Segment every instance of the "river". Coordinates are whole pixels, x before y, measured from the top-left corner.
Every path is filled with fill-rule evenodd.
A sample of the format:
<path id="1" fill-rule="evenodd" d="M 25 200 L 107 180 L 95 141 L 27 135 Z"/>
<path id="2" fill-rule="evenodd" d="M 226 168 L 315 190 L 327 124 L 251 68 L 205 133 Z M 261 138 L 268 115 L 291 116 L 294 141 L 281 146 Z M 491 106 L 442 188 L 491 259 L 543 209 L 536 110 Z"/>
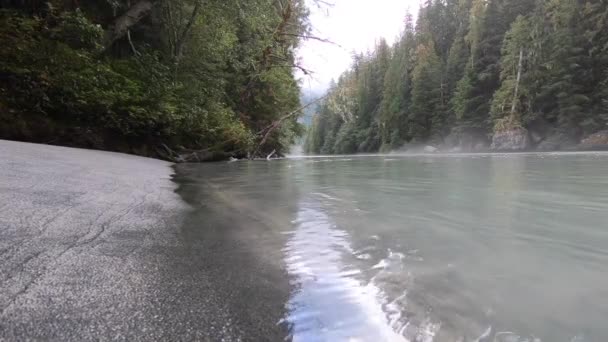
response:
<path id="1" fill-rule="evenodd" d="M 608 202 L 608 153 L 550 153 L 542 154 L 408 155 L 322 157 L 207 164 L 183 164 L 176 167 L 177 192 L 196 209 L 183 228 L 184 235 L 192 241 L 216 241 L 225 261 L 241 264 L 239 280 L 249 282 L 251 291 L 233 298 L 233 306 L 243 320 L 271 320 L 287 338 L 296 341 L 391 341 L 601 342 L 608 341 Z M 247 304 L 250 297 L 265 303 L 263 307 Z"/>

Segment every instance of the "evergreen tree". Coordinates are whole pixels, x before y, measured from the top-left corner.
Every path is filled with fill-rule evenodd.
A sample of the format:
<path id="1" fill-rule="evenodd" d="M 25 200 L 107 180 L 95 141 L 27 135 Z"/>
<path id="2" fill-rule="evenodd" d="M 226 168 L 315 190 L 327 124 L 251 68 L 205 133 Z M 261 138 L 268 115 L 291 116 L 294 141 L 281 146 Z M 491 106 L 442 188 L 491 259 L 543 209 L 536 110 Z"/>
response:
<path id="1" fill-rule="evenodd" d="M 562 135 L 573 141 L 585 135 L 605 128 L 608 121 L 608 2 L 601 0 L 428 0 L 421 6 L 416 26 L 409 18 L 401 36 L 391 48 L 381 41 L 371 53 L 354 56 L 352 68 L 343 75 L 346 82 L 339 82 L 336 89 L 331 89 L 325 102 L 331 105 L 321 114 L 327 117 L 315 127 L 328 143 L 323 150 L 330 151 L 331 144 L 335 153 L 365 152 L 398 148 L 403 143 L 445 143 L 458 141 L 472 147 L 474 142 L 487 141 L 495 133 L 516 128 L 526 128 L 534 137 L 535 144 L 552 135 Z M 350 108 L 348 116 L 340 108 Z M 445 140 L 451 133 L 457 134 Z"/>
<path id="2" fill-rule="evenodd" d="M 542 88 L 541 95 L 549 102 L 544 107 L 545 117 L 556 123 L 559 130 L 573 137 L 580 137 L 584 131 L 582 125 L 585 121 L 585 111 L 591 108 L 591 100 L 586 88 L 591 86 L 586 83 L 591 76 L 590 61 L 585 45 L 585 41 L 581 25 L 581 8 L 576 0 L 552 0 L 546 4 L 547 19 L 551 31 L 548 41 L 549 47 L 546 66 L 548 76 L 547 81 Z"/>
<path id="3" fill-rule="evenodd" d="M 530 104 L 534 103 L 533 94 L 530 90 L 527 80 L 527 72 L 530 67 L 528 60 L 531 53 L 533 43 L 530 34 L 531 30 L 531 26 L 527 17 L 519 16 L 513 24 L 505 36 L 502 50 L 501 65 L 501 85 L 494 95 L 491 112 L 493 120 L 495 124 L 495 130 L 503 130 L 523 126 L 523 122 L 522 117 L 531 112 Z"/>
<path id="4" fill-rule="evenodd" d="M 457 30 L 447 58 L 445 72 L 445 96 L 447 100 L 447 107 L 445 111 L 446 122 L 449 127 L 454 127 L 456 120 L 456 113 L 454 109 L 454 96 L 456 92 L 458 81 L 462 79 L 465 71 L 466 65 L 470 57 L 470 53 L 467 44 L 467 34 L 469 27 L 469 19 L 472 2 L 469 0 L 461 0 L 458 5 L 456 14 L 457 22 Z"/>
<path id="5" fill-rule="evenodd" d="M 441 110 L 441 92 L 440 88 L 441 80 L 441 63 L 431 43 L 419 45 L 416 52 L 416 65 L 413 71 L 412 88 L 412 101 L 409 118 L 411 126 L 409 134 L 414 141 L 421 142 L 425 141 L 432 137 L 435 138 L 439 136 L 443 127 L 443 113 Z"/>
<path id="6" fill-rule="evenodd" d="M 406 15 L 406 27 L 399 41 L 395 44 L 393 54 L 390 65 L 386 73 L 379 120 L 382 142 L 385 150 L 393 149 L 398 147 L 403 143 L 408 140 L 408 120 L 407 115 L 410 104 L 414 47 L 415 42 L 414 29 L 411 15 Z"/>

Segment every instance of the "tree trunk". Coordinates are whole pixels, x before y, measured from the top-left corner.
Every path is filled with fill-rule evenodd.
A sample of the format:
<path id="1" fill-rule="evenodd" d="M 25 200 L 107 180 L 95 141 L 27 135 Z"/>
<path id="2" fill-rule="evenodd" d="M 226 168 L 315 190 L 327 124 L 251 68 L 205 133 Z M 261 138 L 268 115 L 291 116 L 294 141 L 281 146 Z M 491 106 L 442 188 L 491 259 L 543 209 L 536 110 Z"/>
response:
<path id="1" fill-rule="evenodd" d="M 155 3 L 153 0 L 140 0 L 132 6 L 123 14 L 114 20 L 114 23 L 105 31 L 105 41 L 104 43 L 106 50 L 110 48 L 115 41 L 125 36 L 131 27 L 137 24 L 140 20 L 149 15 Z"/>
<path id="2" fill-rule="evenodd" d="M 516 81 L 514 91 L 514 95 L 512 103 L 511 111 L 511 115 L 512 119 L 515 119 L 515 115 L 518 92 L 519 83 L 520 83 L 522 67 L 523 53 L 523 48 L 520 48 L 518 65 Z M 520 118 L 518 116 L 518 122 Z"/>
<path id="3" fill-rule="evenodd" d="M 176 41 L 176 45 L 174 54 L 177 59 L 181 58 L 183 51 L 183 46 L 190 31 L 197 17 L 200 10 L 202 0 L 198 0 L 195 4 L 190 18 L 185 27 L 183 31 Z"/>
<path id="4" fill-rule="evenodd" d="M 175 50 L 173 51 L 174 57 L 174 79 L 177 79 L 178 72 L 180 63 L 183 53 L 183 48 L 189 33 L 199 13 L 202 2 L 202 0 L 198 0 L 195 4 L 191 15 L 189 20 L 180 35 L 176 40 L 175 45 Z"/>

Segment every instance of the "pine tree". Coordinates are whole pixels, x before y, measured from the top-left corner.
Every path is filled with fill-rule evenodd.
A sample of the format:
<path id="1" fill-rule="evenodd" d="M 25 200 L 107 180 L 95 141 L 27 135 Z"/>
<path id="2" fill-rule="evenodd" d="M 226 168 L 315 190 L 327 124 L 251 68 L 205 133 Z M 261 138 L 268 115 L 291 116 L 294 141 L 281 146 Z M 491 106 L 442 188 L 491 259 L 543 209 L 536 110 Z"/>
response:
<path id="1" fill-rule="evenodd" d="M 369 54 L 368 60 L 364 63 L 359 84 L 359 92 L 358 96 L 359 100 L 357 123 L 358 127 L 357 140 L 359 145 L 358 150 L 361 152 L 370 152 L 379 150 L 381 142 L 378 120 L 384 87 L 384 78 L 390 62 L 390 48 L 383 38 L 377 42 L 375 52 Z"/>
<path id="2" fill-rule="evenodd" d="M 588 80 L 588 84 L 599 85 L 592 88 L 590 97 L 592 102 L 592 109 L 589 116 L 585 119 L 584 126 L 585 130 L 590 131 L 595 131 L 607 128 L 608 118 L 608 2 L 600 0 L 590 0 L 585 3 L 582 14 L 585 36 L 589 45 L 589 56 L 591 60 L 591 70 L 590 75 L 592 79 Z"/>
<path id="3" fill-rule="evenodd" d="M 415 28 L 411 20 L 406 21 L 406 28 L 400 38 L 391 48 L 382 41 L 368 55 L 354 55 L 353 67 L 345 74 L 350 82 L 340 82 L 327 100 L 332 106 L 327 108 L 327 119 L 318 123 L 323 130 L 324 151 L 343 152 L 388 150 L 407 142 L 449 143 L 458 141 L 467 145 L 484 140 L 500 131 L 516 128 L 525 128 L 539 145 L 546 138 L 549 146 L 557 146 L 605 128 L 608 121 L 608 2 L 601 0 L 427 0 L 421 8 Z M 349 111 L 338 110 L 338 103 Z M 454 136 L 444 139 L 453 132 Z"/>
<path id="4" fill-rule="evenodd" d="M 403 143 L 408 140 L 408 121 L 407 114 L 410 103 L 411 92 L 413 56 L 414 52 L 415 38 L 412 16 L 408 14 L 405 21 L 405 29 L 400 39 L 395 45 L 393 49 L 393 56 L 385 77 L 384 88 L 379 116 L 379 123 L 381 134 L 382 144 L 386 150 L 397 148 Z"/>
<path id="5" fill-rule="evenodd" d="M 512 25 L 510 29 L 505 36 L 502 50 L 501 65 L 501 84 L 499 89 L 495 92 L 492 104 L 491 113 L 494 124 L 494 131 L 498 131 L 523 126 L 523 121 L 522 117 L 531 112 L 530 104 L 535 101 L 529 97 L 534 96 L 530 91 L 526 75 L 529 68 L 528 61 L 533 45 L 530 35 L 531 27 L 528 17 L 519 16 Z"/>
<path id="6" fill-rule="evenodd" d="M 416 53 L 416 65 L 413 71 L 412 88 L 412 102 L 409 115 L 410 123 L 410 130 L 409 134 L 414 141 L 421 142 L 425 141 L 432 137 L 437 138 L 443 125 L 443 114 L 440 110 L 441 106 L 441 92 L 440 88 L 441 78 L 441 63 L 431 43 L 418 45 Z"/>
<path id="7" fill-rule="evenodd" d="M 454 97 L 459 80 L 463 79 L 467 63 L 470 57 L 470 52 L 467 45 L 467 34 L 469 27 L 469 15 L 472 3 L 470 0 L 460 0 L 456 11 L 457 25 L 457 30 L 454 39 L 450 48 L 446 63 L 445 74 L 445 96 L 447 100 L 447 107 L 445 111 L 446 123 L 449 128 L 455 127 L 456 122 L 456 113 L 454 109 Z"/>
<path id="8" fill-rule="evenodd" d="M 549 50 L 546 63 L 546 67 L 548 75 L 547 82 L 542 88 L 541 95 L 552 103 L 544 106 L 545 116 L 551 121 L 555 122 L 559 130 L 572 137 L 579 138 L 583 133 L 582 125 L 585 121 L 585 111 L 590 109 L 591 101 L 586 89 L 591 70 L 589 66 L 591 61 L 585 48 L 585 40 L 580 24 L 582 18 L 580 17 L 581 9 L 576 0 L 552 0 L 546 4 L 546 11 L 550 28 Z"/>

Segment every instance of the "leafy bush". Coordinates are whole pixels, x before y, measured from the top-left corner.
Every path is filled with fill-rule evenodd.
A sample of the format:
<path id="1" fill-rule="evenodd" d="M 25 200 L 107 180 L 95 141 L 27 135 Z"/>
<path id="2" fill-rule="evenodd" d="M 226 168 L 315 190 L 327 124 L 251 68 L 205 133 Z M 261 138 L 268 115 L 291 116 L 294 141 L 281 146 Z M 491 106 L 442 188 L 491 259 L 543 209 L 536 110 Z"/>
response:
<path id="1" fill-rule="evenodd" d="M 66 44 L 75 49 L 86 49 L 94 51 L 100 51 L 102 47 L 103 30 L 100 25 L 91 23 L 78 8 L 75 12 L 63 12 L 58 19 L 59 22 L 57 26 L 51 30 L 51 37 L 54 39 L 65 42 Z"/>
<path id="2" fill-rule="evenodd" d="M 139 144 L 164 143 L 173 146 L 193 149 L 211 146 L 220 150 L 247 150 L 253 145 L 253 135 L 230 108 L 218 101 L 200 96 L 200 84 L 192 83 L 187 87 L 183 84 L 172 80 L 172 68 L 162 61 L 162 56 L 156 51 L 143 49 L 139 56 L 120 59 L 100 57 L 102 32 L 100 27 L 92 23 L 79 11 L 65 13 L 55 18 L 52 25 L 44 19 L 27 17 L 11 11 L 0 11 L 0 45 L 10 47 L 0 51 L 0 89 L 8 107 L 19 114 L 25 122 L 47 117 L 60 126 L 67 126 L 103 140 L 103 136 L 109 134 L 113 140 L 135 141 Z M 37 141 L 37 131 L 23 129 L 28 135 L 23 139 Z M 96 147 L 107 148 L 115 142 L 109 142 Z M 72 137 L 58 136 L 59 141 Z M 66 132 L 55 132 L 60 135 Z"/>

